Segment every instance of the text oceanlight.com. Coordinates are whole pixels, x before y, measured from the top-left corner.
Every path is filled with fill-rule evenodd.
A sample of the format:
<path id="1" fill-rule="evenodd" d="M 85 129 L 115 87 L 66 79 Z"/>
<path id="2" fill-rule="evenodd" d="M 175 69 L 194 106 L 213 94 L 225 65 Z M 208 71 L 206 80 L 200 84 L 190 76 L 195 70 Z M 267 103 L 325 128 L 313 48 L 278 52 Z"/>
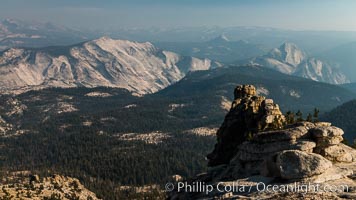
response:
<path id="1" fill-rule="evenodd" d="M 279 193 L 303 193 L 326 192 L 337 192 L 335 193 L 344 192 L 348 192 L 350 188 L 346 185 L 330 185 L 311 183 L 303 183 L 281 184 L 268 184 L 261 182 L 251 185 L 247 185 L 239 184 L 239 182 L 232 182 L 229 184 L 222 182 L 213 185 L 211 184 L 207 184 L 204 182 L 194 182 L 190 183 L 186 182 L 179 182 L 175 184 L 169 183 L 166 184 L 166 191 L 171 191 L 175 190 L 179 192 L 193 192 L 204 193 L 208 194 L 213 191 L 224 192 L 245 193 L 256 192 Z"/>

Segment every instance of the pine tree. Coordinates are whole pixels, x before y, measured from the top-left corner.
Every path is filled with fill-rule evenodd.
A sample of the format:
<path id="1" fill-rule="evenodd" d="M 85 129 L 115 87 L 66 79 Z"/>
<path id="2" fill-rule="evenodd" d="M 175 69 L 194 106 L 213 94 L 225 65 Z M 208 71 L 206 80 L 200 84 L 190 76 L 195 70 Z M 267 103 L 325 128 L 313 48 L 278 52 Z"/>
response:
<path id="1" fill-rule="evenodd" d="M 298 122 L 303 121 L 303 115 L 301 111 L 299 109 L 296 114 L 297 118 L 297 120 Z"/>
<path id="2" fill-rule="evenodd" d="M 295 123 L 295 114 L 293 112 L 289 111 L 287 111 L 286 114 L 286 120 L 287 124 L 291 124 Z"/>
<path id="3" fill-rule="evenodd" d="M 319 109 L 315 108 L 314 111 L 313 115 L 314 119 L 314 122 L 318 122 L 319 120 L 318 119 L 320 110 L 319 112 Z"/>
<path id="4" fill-rule="evenodd" d="M 311 122 L 313 121 L 313 116 L 309 113 L 307 117 L 306 121 Z"/>

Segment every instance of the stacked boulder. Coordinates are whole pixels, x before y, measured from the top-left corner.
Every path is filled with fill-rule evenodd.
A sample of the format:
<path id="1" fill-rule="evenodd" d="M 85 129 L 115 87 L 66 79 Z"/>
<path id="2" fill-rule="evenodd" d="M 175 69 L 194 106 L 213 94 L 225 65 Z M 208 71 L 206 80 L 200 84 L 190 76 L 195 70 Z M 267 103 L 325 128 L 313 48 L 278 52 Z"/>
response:
<path id="1" fill-rule="evenodd" d="M 238 152 L 232 160 L 240 162 L 244 167 L 242 173 L 247 175 L 258 174 L 262 174 L 268 176 L 277 176 L 281 173 L 274 171 L 280 167 L 275 165 L 277 155 L 285 150 L 289 150 L 302 151 L 306 153 L 312 153 L 314 148 L 316 147 L 316 143 L 313 141 L 305 138 L 308 132 L 308 126 L 313 125 L 310 123 L 299 123 L 292 127 L 282 130 L 271 131 L 261 132 L 257 133 L 250 141 L 246 141 L 238 146 Z"/>
<path id="2" fill-rule="evenodd" d="M 344 133 L 342 129 L 332 126 L 328 123 L 324 123 L 323 122 L 324 126 L 316 127 L 310 130 L 311 135 L 316 142 L 317 145 L 314 152 L 317 153 L 334 162 L 345 162 L 350 163 L 356 161 L 356 155 L 354 149 L 340 142 L 344 141 L 342 136 Z"/>
<path id="3" fill-rule="evenodd" d="M 256 89 L 253 85 L 241 85 L 236 87 L 234 94 L 234 101 L 232 102 L 232 106 L 217 134 L 217 139 L 218 141 L 213 152 L 208 155 L 209 162 L 209 166 L 216 166 L 222 164 L 227 164 L 238 151 L 237 146 L 241 144 L 254 134 L 262 130 L 266 130 L 270 128 L 281 128 L 285 122 L 285 118 L 279 109 L 278 105 L 273 103 L 273 99 L 267 99 L 262 96 L 257 96 Z"/>
<path id="4" fill-rule="evenodd" d="M 356 150 L 341 143 L 343 131 L 336 127 L 332 126 L 328 123 L 321 123 L 301 122 L 286 127 L 286 129 L 261 132 L 257 133 L 250 141 L 247 141 L 238 146 L 238 151 L 232 161 L 239 162 L 241 167 L 240 172 L 240 176 L 260 175 L 268 177 L 281 178 L 287 180 L 303 179 L 307 180 L 324 181 L 350 175 L 350 171 L 334 166 L 332 162 L 352 162 L 356 161 Z M 326 176 L 330 171 L 339 173 L 338 176 Z"/>
<path id="5" fill-rule="evenodd" d="M 301 199 L 305 198 L 316 199 L 339 199 L 339 197 L 351 199 L 356 199 L 356 184 L 356 176 L 352 176 L 356 170 L 356 150 L 342 143 L 344 131 L 326 122 L 299 122 L 287 125 L 278 105 L 274 104 L 272 100 L 257 95 L 254 87 L 250 85 L 242 85 L 235 89 L 235 99 L 231 108 L 217 134 L 217 143 L 213 152 L 208 155 L 210 169 L 206 172 L 186 181 L 191 182 L 203 182 L 214 186 L 221 185 L 234 187 L 237 183 L 250 186 L 248 192 L 235 192 L 214 191 L 208 193 L 178 193 L 174 190 L 170 195 L 170 199 L 201 199 L 214 198 L 223 199 L 227 198 L 232 199 L 248 197 L 254 199 L 283 199 L 288 196 L 292 199 Z M 261 193 L 257 188 L 261 183 L 276 186 L 297 184 L 317 184 L 338 186 L 347 183 L 348 191 L 341 190 L 336 193 L 329 193 L 322 191 L 315 191 L 302 197 L 297 194 L 278 192 L 274 193 Z"/>

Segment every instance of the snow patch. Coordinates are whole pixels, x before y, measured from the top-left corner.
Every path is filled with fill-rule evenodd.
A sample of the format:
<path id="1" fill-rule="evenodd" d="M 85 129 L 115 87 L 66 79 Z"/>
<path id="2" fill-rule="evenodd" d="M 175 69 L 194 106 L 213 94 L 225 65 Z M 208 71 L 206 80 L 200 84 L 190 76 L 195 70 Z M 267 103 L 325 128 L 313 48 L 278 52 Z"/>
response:
<path id="1" fill-rule="evenodd" d="M 301 96 L 298 92 L 294 90 L 290 90 L 289 93 L 289 95 L 296 98 L 300 98 Z"/>

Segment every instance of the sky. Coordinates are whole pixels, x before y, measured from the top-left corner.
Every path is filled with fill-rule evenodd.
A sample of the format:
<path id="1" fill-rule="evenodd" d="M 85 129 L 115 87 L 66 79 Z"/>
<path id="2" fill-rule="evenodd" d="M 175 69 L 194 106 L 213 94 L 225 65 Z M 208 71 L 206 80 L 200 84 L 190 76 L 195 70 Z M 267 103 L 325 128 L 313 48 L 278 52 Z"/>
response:
<path id="1" fill-rule="evenodd" d="M 212 26 L 230 27 L 235 26 L 257 26 L 299 30 L 325 30 L 348 31 L 356 31 L 356 0 L 0 0 L 0 19 L 8 18 L 44 22 L 50 22 L 74 28 L 104 29 L 117 28 L 179 27 Z"/>

